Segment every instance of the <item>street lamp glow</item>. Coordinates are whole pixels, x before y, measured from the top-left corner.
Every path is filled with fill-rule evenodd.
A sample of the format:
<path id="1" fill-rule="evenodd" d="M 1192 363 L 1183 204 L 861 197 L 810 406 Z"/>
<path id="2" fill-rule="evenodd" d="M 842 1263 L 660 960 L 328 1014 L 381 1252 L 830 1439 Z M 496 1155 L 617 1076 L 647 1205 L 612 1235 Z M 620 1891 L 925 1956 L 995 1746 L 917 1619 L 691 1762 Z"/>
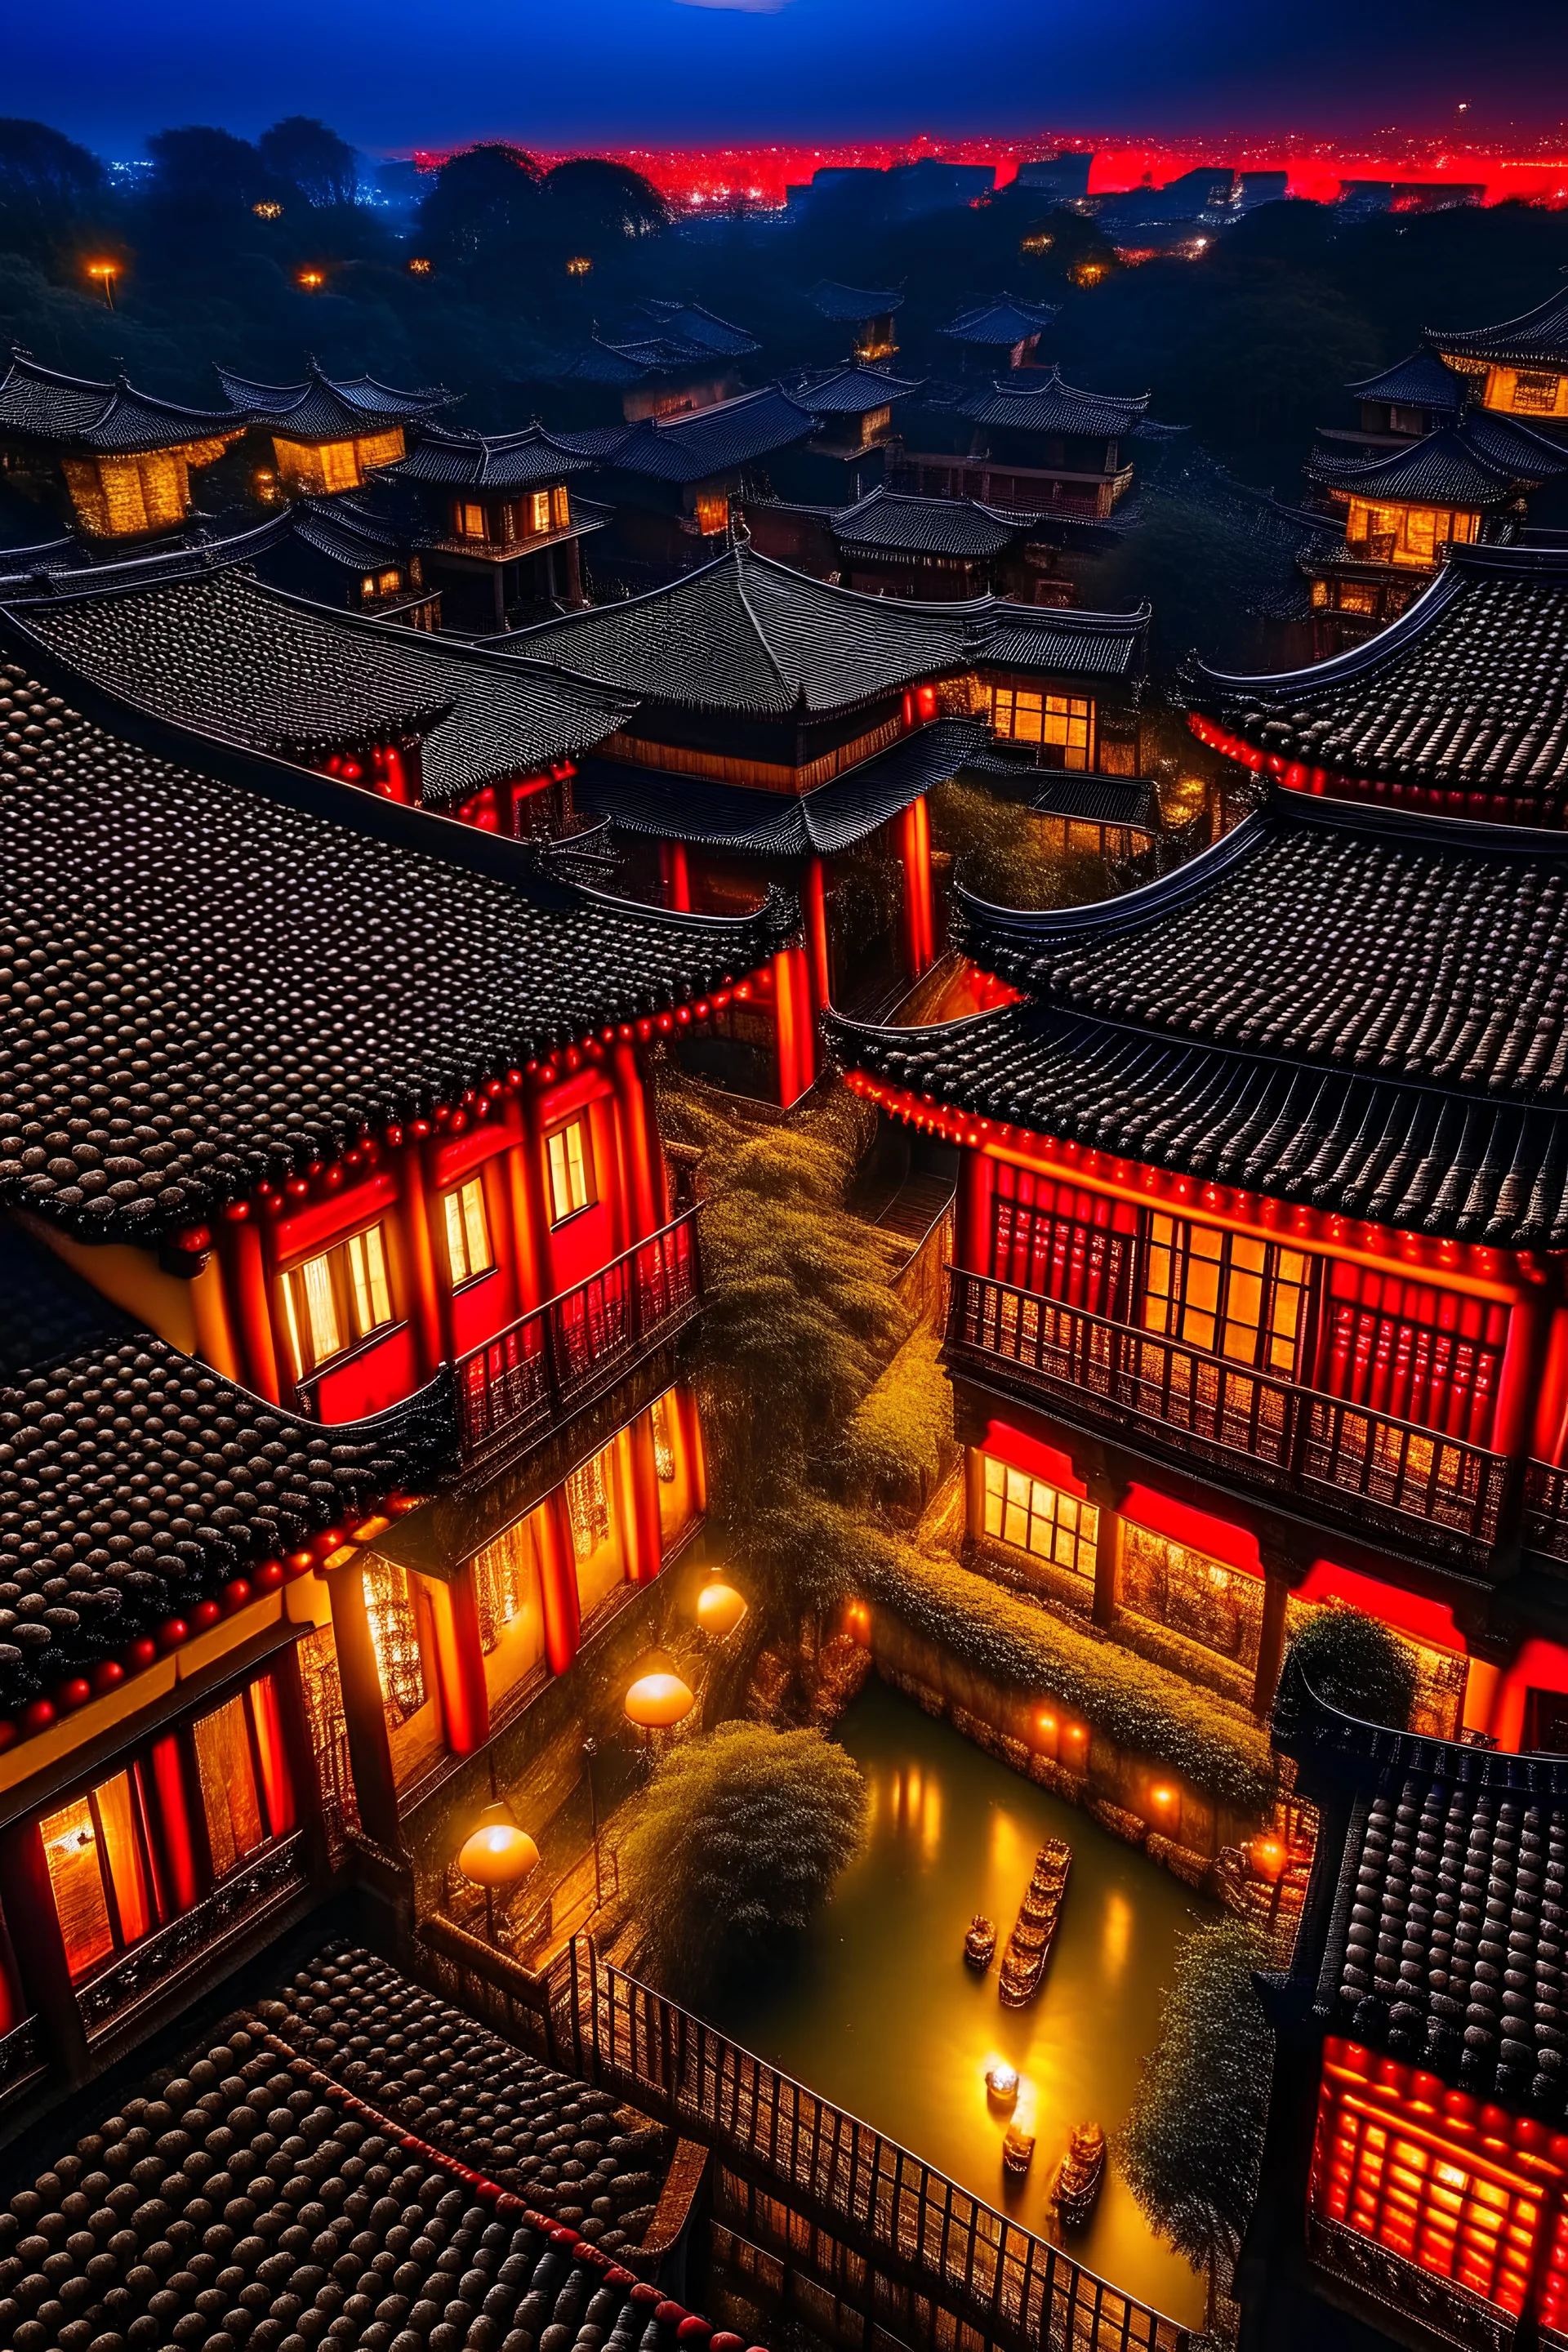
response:
<path id="1" fill-rule="evenodd" d="M 626 1692 L 623 1708 L 628 1719 L 637 1727 L 649 1730 L 669 1728 L 682 1721 L 695 1704 L 695 1695 L 667 1660 L 656 1656 L 647 1661 Z"/>
<path id="2" fill-rule="evenodd" d="M 500 1801 L 487 1807 L 476 1827 L 460 1847 L 456 1864 L 462 1874 L 475 1884 L 489 1889 L 514 1886 L 529 1876 L 539 1864 L 540 1855 L 535 1841 L 519 1827 L 507 1803 Z"/>

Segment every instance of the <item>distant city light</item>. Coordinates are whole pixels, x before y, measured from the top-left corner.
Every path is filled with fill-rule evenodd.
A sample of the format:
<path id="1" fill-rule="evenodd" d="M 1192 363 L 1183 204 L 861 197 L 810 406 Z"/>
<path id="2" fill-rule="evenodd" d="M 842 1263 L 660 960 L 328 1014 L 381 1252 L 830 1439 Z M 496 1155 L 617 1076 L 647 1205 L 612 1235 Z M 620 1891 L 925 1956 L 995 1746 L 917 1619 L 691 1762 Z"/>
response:
<path id="1" fill-rule="evenodd" d="M 282 204 L 274 200 L 262 200 L 253 205 L 252 209 L 254 215 L 260 219 L 271 221 L 281 217 L 283 211 Z"/>

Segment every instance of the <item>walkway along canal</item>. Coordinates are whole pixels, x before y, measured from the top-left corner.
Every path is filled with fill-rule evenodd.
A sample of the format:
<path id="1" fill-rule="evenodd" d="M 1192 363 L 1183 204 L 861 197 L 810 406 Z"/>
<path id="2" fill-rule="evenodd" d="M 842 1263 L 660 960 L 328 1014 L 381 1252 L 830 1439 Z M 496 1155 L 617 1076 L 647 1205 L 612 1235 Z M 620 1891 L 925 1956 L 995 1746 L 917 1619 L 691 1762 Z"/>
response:
<path id="1" fill-rule="evenodd" d="M 1152 2046 L 1177 1939 L 1194 1924 L 1218 1916 L 1217 1907 L 1107 1833 L 1087 1815 L 1032 1785 L 883 1685 L 872 1684 L 843 1717 L 837 1734 L 866 1773 L 871 1803 L 868 1850 L 844 1874 L 815 1925 L 787 1950 L 710 1999 L 705 2013 L 735 2041 L 892 2137 L 1030 2230 L 1059 2242 L 1104 2278 L 1188 2325 L 1202 2325 L 1205 2281 L 1151 2232 L 1112 2164 L 1089 2226 L 1065 2238 L 1054 2226 L 1046 2189 L 1072 2126 L 1094 2118 L 1113 2136 L 1127 2112 L 1142 2059 Z M 1008 2011 L 998 2001 L 996 1966 L 980 1977 L 963 1965 L 962 1946 L 972 1914 L 988 1913 L 1005 1943 L 1043 1837 L 1063 1836 L 1074 1850 L 1068 1893 L 1042 1990 L 1029 2008 Z M 1009 2119 L 1037 2134 L 1034 2165 L 1021 2182 L 1004 2172 L 1001 2144 Z M 988 2099 L 984 2070 L 998 2058 L 1017 2068 L 1023 2086 L 1012 2115 Z"/>

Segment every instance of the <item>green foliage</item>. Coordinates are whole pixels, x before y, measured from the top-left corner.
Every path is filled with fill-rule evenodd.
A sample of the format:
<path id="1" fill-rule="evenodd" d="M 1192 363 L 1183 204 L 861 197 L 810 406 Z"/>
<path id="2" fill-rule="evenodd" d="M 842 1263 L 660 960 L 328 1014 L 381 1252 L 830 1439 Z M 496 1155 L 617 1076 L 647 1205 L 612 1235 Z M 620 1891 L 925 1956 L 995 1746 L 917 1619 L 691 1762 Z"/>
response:
<path id="1" fill-rule="evenodd" d="M 1330 1705 L 1362 1720 L 1400 1729 L 1406 1728 L 1416 1687 L 1416 1664 L 1410 1648 L 1377 1619 L 1352 1607 L 1331 1602 L 1318 1609 L 1291 1640 L 1291 1652 L 1314 1693 Z"/>
<path id="2" fill-rule="evenodd" d="M 780 1732 L 736 1720 L 667 1752 L 638 1803 L 619 1858 L 620 1884 L 646 1940 L 647 1958 L 660 1981 L 686 1991 L 716 1975 L 726 1962 L 763 1949 L 783 1930 L 803 1927 L 863 1841 L 867 1798 L 859 1769 L 845 1751 L 816 1730 Z"/>
<path id="3" fill-rule="evenodd" d="M 354 204 L 357 194 L 357 161 L 353 148 L 318 119 L 293 115 L 278 122 L 261 134 L 257 146 L 263 165 L 275 181 L 317 209 Z"/>
<path id="4" fill-rule="evenodd" d="M 1275 1779 L 1267 1735 L 1241 1711 L 1101 1637 L 1071 1626 L 949 1559 L 859 1525 L 829 1504 L 816 1504 L 810 1534 L 818 1549 L 842 1551 L 847 1580 L 962 1664 L 997 1683 L 1070 1708 L 1118 1746 L 1163 1761 L 1196 1789 L 1245 1812 L 1259 1813 L 1271 1800 Z"/>
<path id="5" fill-rule="evenodd" d="M 1162 2011 L 1158 2041 L 1143 2069 L 1131 2113 L 1117 2140 L 1116 2158 L 1136 2200 L 1151 2224 L 1194 2263 L 1234 2263 L 1257 2194 L 1274 2045 L 1251 1975 L 1268 1964 L 1267 1948 L 1256 1930 L 1237 1921 L 1227 1921 L 1199 1928 L 1178 1946 L 1175 1978 Z"/>
<path id="6" fill-rule="evenodd" d="M 1048 844 L 1045 823 L 1023 803 L 999 799 L 992 790 L 952 780 L 942 783 L 927 795 L 934 844 L 955 856 L 955 879 L 977 897 L 997 905 L 1037 908 L 1079 904 L 1105 896 L 1107 887 L 1104 862 L 1097 856 L 1057 850 Z"/>
<path id="7" fill-rule="evenodd" d="M 865 1395 L 849 1418 L 838 1466 L 839 1481 L 849 1501 L 885 1510 L 922 1504 L 937 1483 L 953 1433 L 952 1391 L 940 1362 L 941 1339 L 936 1331 L 919 1328 Z"/>

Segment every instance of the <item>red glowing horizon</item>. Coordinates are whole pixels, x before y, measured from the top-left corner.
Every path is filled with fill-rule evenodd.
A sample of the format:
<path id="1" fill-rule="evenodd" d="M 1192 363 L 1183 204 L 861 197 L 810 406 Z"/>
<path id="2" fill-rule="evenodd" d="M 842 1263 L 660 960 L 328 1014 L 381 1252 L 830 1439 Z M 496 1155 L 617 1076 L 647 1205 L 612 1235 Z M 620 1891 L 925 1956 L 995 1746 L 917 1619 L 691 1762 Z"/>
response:
<path id="1" fill-rule="evenodd" d="M 1062 152 L 1095 152 L 1089 188 L 1094 195 L 1131 190 L 1148 181 L 1159 185 L 1194 167 L 1221 166 L 1248 171 L 1287 170 L 1290 195 L 1331 202 L 1347 180 L 1397 180 L 1480 184 L 1488 205 L 1513 199 L 1554 205 L 1568 204 L 1568 143 L 1542 139 L 1509 149 L 1456 139 L 1391 132 L 1368 142 L 1239 132 L 1174 140 L 1078 131 L 1044 131 L 1019 138 L 933 138 L 821 142 L 760 142 L 724 146 L 585 145 L 563 151 L 531 150 L 547 167 L 572 155 L 593 152 L 637 168 L 674 204 L 687 208 L 746 200 L 774 205 L 784 203 L 787 186 L 807 182 L 819 167 L 858 165 L 879 168 L 938 153 L 953 161 L 994 164 L 998 187 L 1012 181 L 1022 163 Z M 455 149 L 414 149 L 411 159 L 423 170 L 435 170 Z"/>

